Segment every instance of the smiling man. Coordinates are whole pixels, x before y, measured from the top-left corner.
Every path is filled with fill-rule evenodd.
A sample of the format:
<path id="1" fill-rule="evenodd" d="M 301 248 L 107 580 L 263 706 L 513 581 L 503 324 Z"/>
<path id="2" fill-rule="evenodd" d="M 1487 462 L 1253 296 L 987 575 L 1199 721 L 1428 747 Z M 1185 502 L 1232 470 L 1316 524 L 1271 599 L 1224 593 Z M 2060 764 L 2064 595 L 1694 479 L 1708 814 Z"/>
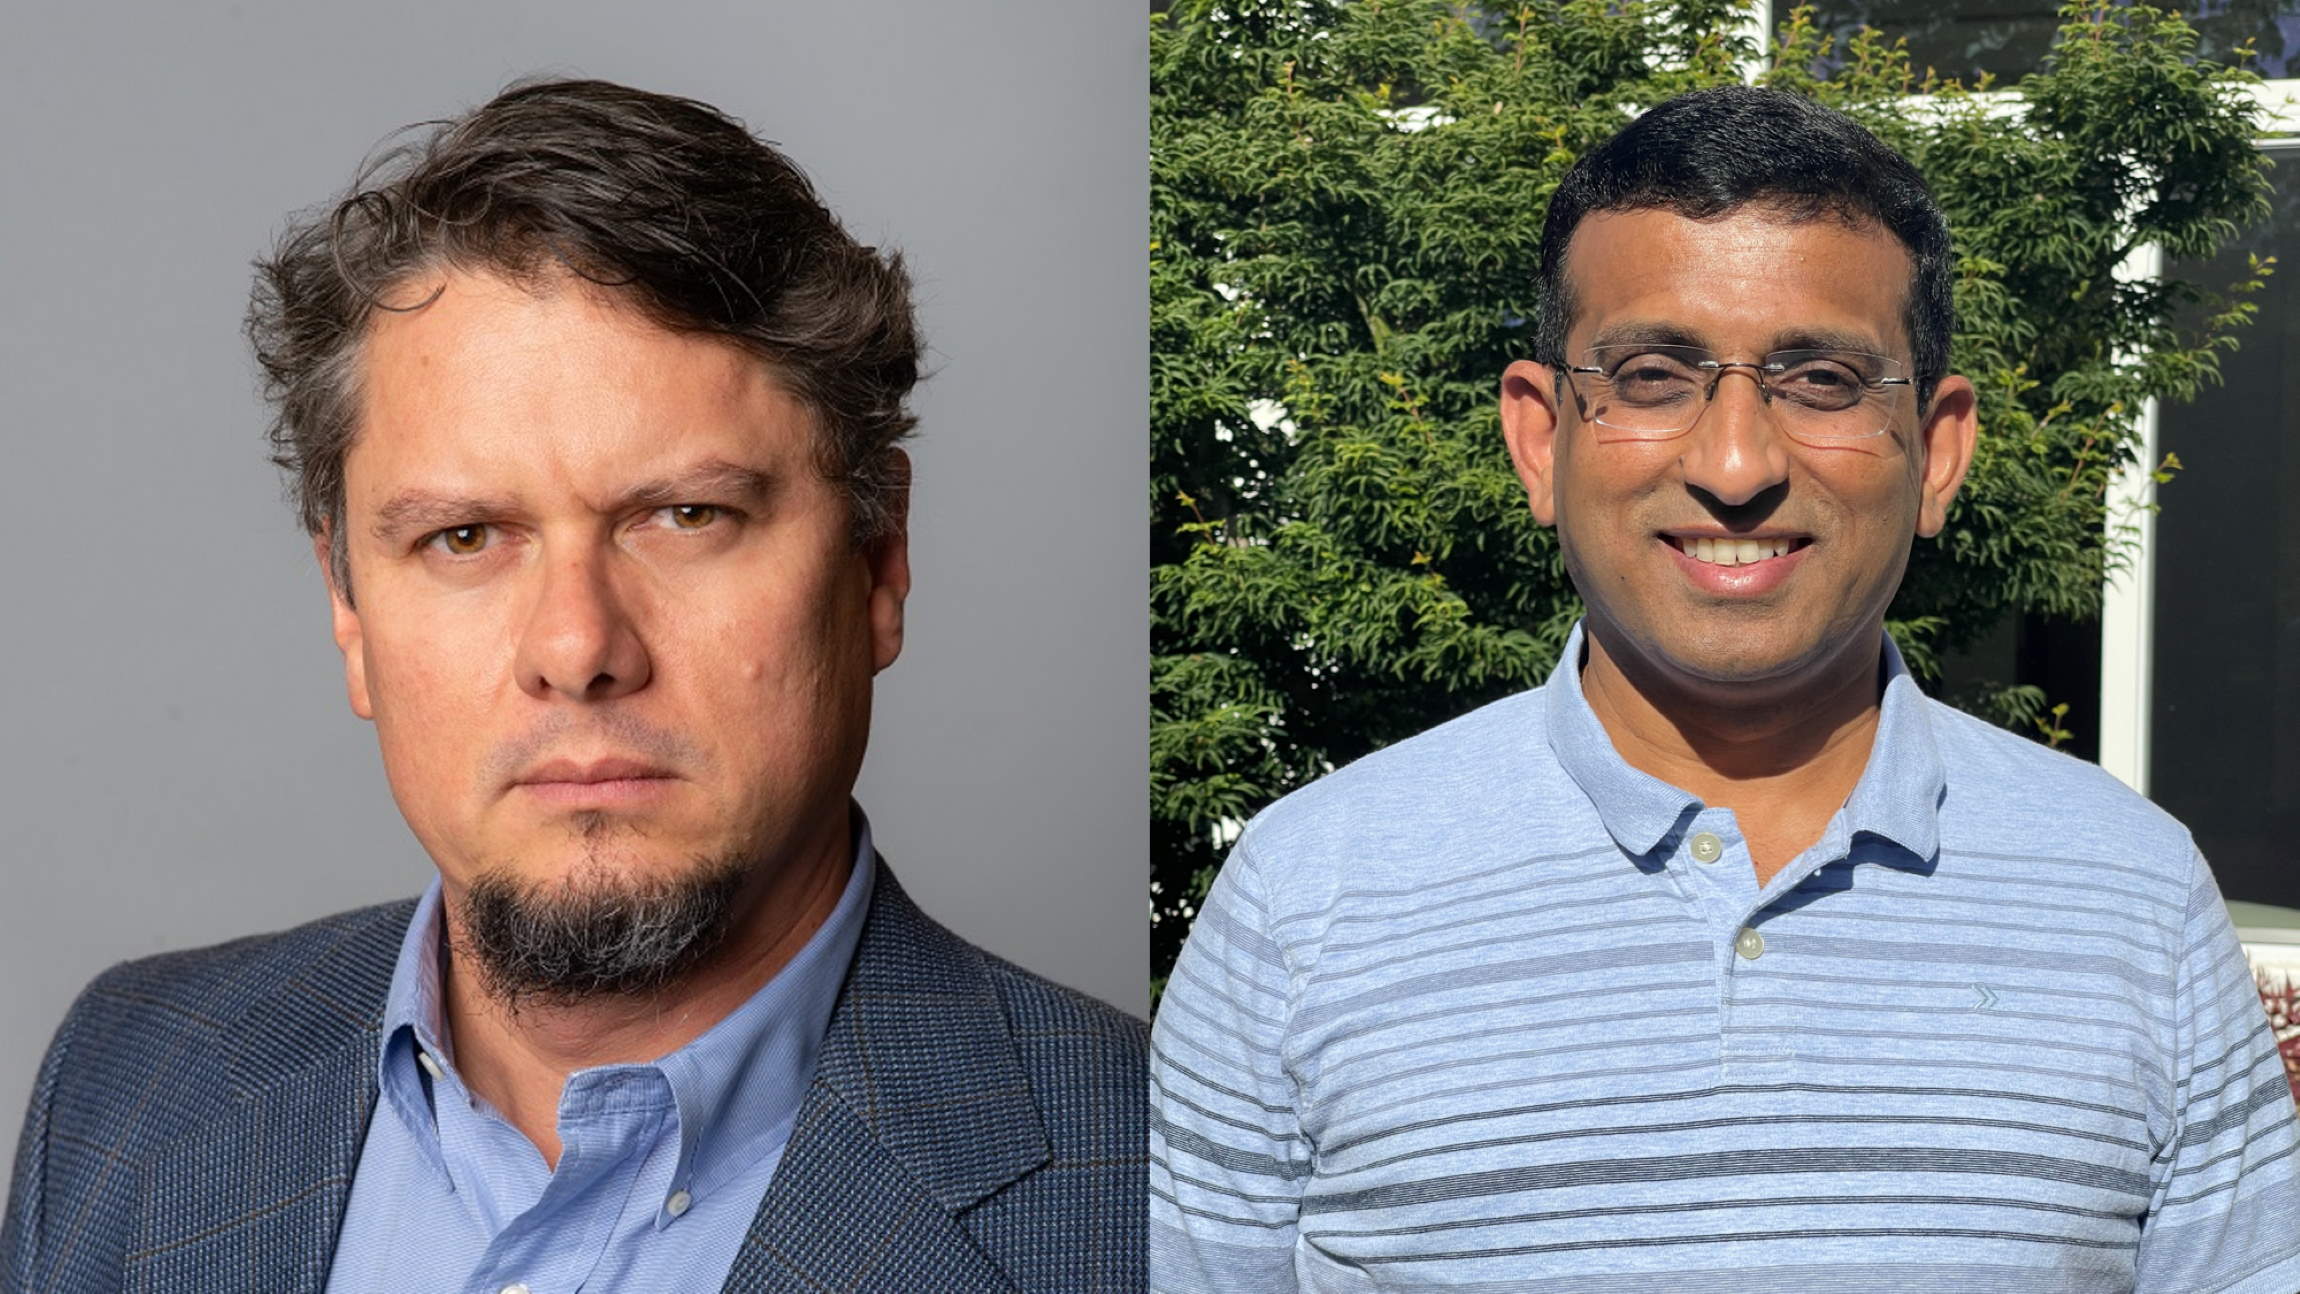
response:
<path id="1" fill-rule="evenodd" d="M 906 592 L 907 405 L 920 354 L 901 262 L 849 239 L 790 161 L 706 105 L 589 81 L 517 87 L 371 167 L 343 202 L 291 228 L 261 272 L 249 328 L 279 413 L 274 435 L 328 588 L 351 710 L 374 723 L 394 798 L 439 873 L 421 899 L 109 971 L 74 1005 L 40 1074 L 0 1244 L 0 1283 L 12 1291 L 266 1291 L 1125 1290 L 1141 1285 L 1142 1026 L 968 946 L 908 902 L 849 797 L 865 750 L 873 677 L 900 653 Z"/>
<path id="2" fill-rule="evenodd" d="M 2210 873 L 2181 826 L 2095 768 L 1960 715 L 1920 694 L 1882 627 L 1915 537 L 1939 533 L 1975 447 L 1974 391 L 1949 371 L 1951 261 L 1945 222 L 1913 168 L 1849 119 L 1785 93 L 1737 87 L 1693 93 L 1659 106 L 1573 166 L 1547 211 L 1537 357 L 1501 374 L 1501 428 L 1536 519 L 1553 527 L 1587 612 L 1547 683 L 1367 758 L 1276 804 L 1247 826 L 1212 891 L 1163 999 L 1153 1040 L 1152 1288 L 1162 1290 L 1943 1291 L 2289 1294 L 2300 1282 L 2293 1102 L 2246 965 Z"/>

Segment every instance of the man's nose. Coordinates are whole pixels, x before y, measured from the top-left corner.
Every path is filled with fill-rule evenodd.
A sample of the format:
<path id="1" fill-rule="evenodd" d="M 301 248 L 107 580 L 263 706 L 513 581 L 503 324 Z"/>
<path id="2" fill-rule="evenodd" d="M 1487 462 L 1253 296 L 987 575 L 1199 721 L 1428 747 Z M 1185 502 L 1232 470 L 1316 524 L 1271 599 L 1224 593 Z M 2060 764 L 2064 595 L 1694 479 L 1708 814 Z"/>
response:
<path id="1" fill-rule="evenodd" d="M 1742 506 L 1787 478 L 1790 457 L 1786 439 L 1768 407 L 1761 381 L 1749 366 L 1734 365 L 1720 370 L 1713 379 L 1712 394 L 1685 439 L 1681 462 L 1687 480 L 1727 506 Z"/>
<path id="2" fill-rule="evenodd" d="M 529 695 L 545 700 L 555 694 L 571 700 L 598 701 L 623 695 L 646 686 L 651 674 L 651 661 L 621 593 L 616 589 L 608 555 L 594 550 L 544 556 L 540 590 L 522 629 L 516 657 L 519 684 Z"/>

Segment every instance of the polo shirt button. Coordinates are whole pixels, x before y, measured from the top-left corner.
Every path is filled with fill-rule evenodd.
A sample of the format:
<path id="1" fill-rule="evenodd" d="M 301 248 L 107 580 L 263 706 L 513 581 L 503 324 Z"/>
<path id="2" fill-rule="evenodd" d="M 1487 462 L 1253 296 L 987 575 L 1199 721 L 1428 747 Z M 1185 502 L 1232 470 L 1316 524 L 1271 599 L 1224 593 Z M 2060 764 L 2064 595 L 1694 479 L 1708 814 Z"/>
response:
<path id="1" fill-rule="evenodd" d="M 1723 848 L 1721 839 L 1713 833 L 1701 832 L 1692 836 L 1690 842 L 1690 852 L 1697 861 L 1705 864 L 1715 862 L 1722 856 Z"/>
<path id="2" fill-rule="evenodd" d="M 671 1216 L 675 1218 L 681 1216 L 691 1207 L 692 1197 L 687 1190 L 676 1190 L 667 1197 L 665 1207 Z"/>
<path id="3" fill-rule="evenodd" d="M 1753 928 L 1744 927 L 1740 932 L 1734 945 L 1739 956 L 1748 960 L 1755 960 L 1763 954 L 1765 945 L 1762 935 Z"/>

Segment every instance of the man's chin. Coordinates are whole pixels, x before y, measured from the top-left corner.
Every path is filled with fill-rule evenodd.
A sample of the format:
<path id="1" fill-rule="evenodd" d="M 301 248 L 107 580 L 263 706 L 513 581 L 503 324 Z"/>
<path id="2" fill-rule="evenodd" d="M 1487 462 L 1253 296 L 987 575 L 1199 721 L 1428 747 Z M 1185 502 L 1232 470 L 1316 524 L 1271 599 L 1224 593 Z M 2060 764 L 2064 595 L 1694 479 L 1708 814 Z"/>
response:
<path id="1" fill-rule="evenodd" d="M 1798 632 L 1774 619 L 1725 616 L 1711 618 L 1708 625 L 1683 624 L 1679 631 L 1650 638 L 1640 652 L 1665 675 L 1674 677 L 1680 684 L 1708 690 L 1760 693 L 1801 686 L 1817 679 L 1841 643 L 1823 641 L 1816 634 Z"/>
<path id="2" fill-rule="evenodd" d="M 623 878 L 642 884 L 649 878 L 667 878 L 695 868 L 699 859 L 715 858 L 729 847 L 728 835 L 696 821 L 692 815 L 602 808 L 527 810 L 508 804 L 483 818 L 458 844 L 456 853 L 532 885 Z"/>
<path id="3" fill-rule="evenodd" d="M 731 930 L 751 868 L 741 855 L 679 855 L 656 849 L 603 849 L 577 852 L 564 862 L 531 858 L 488 866 L 462 888 L 455 954 L 473 966 L 490 995 L 514 1007 L 527 1004 L 560 1006 L 657 994 L 719 949 Z"/>

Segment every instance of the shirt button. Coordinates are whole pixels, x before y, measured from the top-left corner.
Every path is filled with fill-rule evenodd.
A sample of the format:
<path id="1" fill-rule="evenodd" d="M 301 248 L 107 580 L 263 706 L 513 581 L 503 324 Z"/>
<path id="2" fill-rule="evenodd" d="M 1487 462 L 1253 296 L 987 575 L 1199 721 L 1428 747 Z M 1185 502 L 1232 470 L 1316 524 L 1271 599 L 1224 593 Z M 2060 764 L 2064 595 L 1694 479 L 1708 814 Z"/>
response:
<path id="1" fill-rule="evenodd" d="M 692 1198 L 689 1192 L 684 1190 L 676 1190 L 667 1197 L 665 1207 L 674 1218 L 682 1215 L 691 1207 Z"/>
<path id="2" fill-rule="evenodd" d="M 426 1052 L 418 1048 L 416 1054 L 417 1060 L 423 1069 L 436 1081 L 441 1081 L 445 1078 L 442 1068 L 436 1059 Z"/>
<path id="3" fill-rule="evenodd" d="M 1713 833 L 1701 832 L 1692 836 L 1690 842 L 1690 852 L 1697 861 L 1705 864 L 1715 862 L 1722 856 L 1723 848 L 1721 839 Z"/>
<path id="4" fill-rule="evenodd" d="M 524 1283 L 515 1282 L 502 1287 L 498 1294 L 533 1294 L 529 1286 Z"/>
<path id="5" fill-rule="evenodd" d="M 1753 928 L 1744 927 L 1740 932 L 1735 942 L 1736 952 L 1744 959 L 1755 960 L 1763 954 L 1765 946 L 1763 936 Z"/>

